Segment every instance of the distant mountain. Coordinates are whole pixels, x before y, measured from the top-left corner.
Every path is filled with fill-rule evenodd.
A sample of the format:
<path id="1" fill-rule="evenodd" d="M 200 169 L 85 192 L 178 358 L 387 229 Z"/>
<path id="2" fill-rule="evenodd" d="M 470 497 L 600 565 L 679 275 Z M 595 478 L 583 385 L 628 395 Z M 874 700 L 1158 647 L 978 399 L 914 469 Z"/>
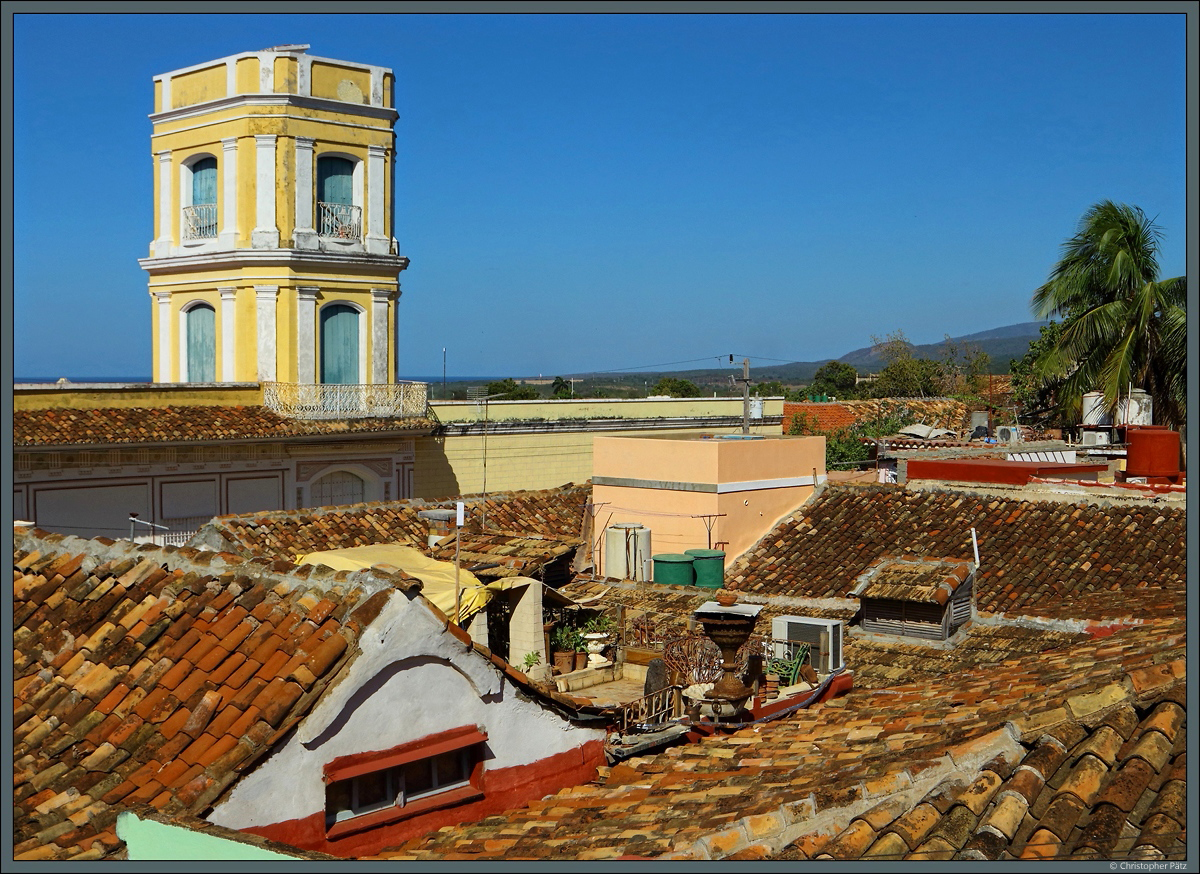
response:
<path id="1" fill-rule="evenodd" d="M 951 341 L 960 345 L 969 344 L 976 346 L 989 356 L 991 363 L 990 372 L 998 374 L 1007 373 L 1010 361 L 1023 356 L 1031 343 L 1040 336 L 1040 329 L 1046 321 L 1020 323 L 952 338 Z M 777 380 L 785 384 L 807 383 L 812 380 L 817 370 L 831 359 L 753 367 L 751 375 L 755 383 Z M 687 379 L 700 385 L 726 384 L 734 368 L 673 371 L 670 376 Z M 845 354 L 836 360 L 851 364 L 862 374 L 876 372 L 883 367 L 883 361 L 874 354 L 871 347 L 865 347 Z M 942 359 L 944 341 L 938 343 L 913 345 L 914 355 L 919 358 Z M 663 373 L 625 374 L 631 383 L 639 383 L 646 379 L 662 377 Z"/>
<path id="2" fill-rule="evenodd" d="M 992 373 L 1007 373 L 1010 359 L 1023 357 L 1031 342 L 1039 338 L 1040 328 L 1048 322 L 1026 322 L 953 338 L 951 342 L 961 345 L 968 344 L 979 347 L 992 360 Z M 873 352 L 873 347 L 863 347 L 840 357 L 839 361 L 849 363 L 861 372 L 879 370 L 884 364 L 881 358 Z M 940 359 L 945 341 L 930 344 L 912 344 L 914 355 L 919 358 Z"/>

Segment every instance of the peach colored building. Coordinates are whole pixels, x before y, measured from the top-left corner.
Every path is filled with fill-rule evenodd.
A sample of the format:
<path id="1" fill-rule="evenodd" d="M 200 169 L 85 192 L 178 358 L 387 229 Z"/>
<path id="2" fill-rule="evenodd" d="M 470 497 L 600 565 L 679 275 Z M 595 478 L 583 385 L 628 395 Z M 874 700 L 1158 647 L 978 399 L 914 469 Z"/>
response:
<path id="1" fill-rule="evenodd" d="M 680 436 L 655 437 L 595 436 L 593 448 L 593 505 L 595 531 L 598 541 L 610 525 L 638 522 L 651 530 L 651 553 L 680 553 L 693 548 L 724 549 L 728 562 L 751 546 L 783 517 L 811 497 L 817 484 L 825 482 L 825 437 L 765 437 L 756 435 Z M 604 542 L 597 542 L 594 554 L 604 557 Z"/>

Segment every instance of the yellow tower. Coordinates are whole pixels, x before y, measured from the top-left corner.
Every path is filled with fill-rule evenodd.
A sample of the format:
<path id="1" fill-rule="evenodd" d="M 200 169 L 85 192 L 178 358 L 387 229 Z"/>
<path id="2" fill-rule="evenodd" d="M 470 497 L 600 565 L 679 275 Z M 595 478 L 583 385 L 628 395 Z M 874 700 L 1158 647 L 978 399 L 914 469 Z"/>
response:
<path id="1" fill-rule="evenodd" d="M 408 264 L 394 240 L 394 75 L 388 68 L 312 57 L 304 45 L 286 45 L 217 60 L 155 76 L 153 130 L 155 236 L 148 257 L 138 262 L 148 273 L 152 306 L 154 378 L 156 382 L 239 382 L 357 384 L 389 383 L 395 380 L 395 315 L 400 273 Z"/>

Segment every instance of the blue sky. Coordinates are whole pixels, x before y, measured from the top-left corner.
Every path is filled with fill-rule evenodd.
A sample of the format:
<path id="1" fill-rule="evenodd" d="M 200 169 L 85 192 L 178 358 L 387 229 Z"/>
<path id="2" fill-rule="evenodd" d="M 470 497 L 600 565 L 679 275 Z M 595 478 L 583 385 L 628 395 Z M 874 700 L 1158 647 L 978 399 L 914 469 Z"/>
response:
<path id="1" fill-rule="evenodd" d="M 1104 198 L 1140 206 L 1163 227 L 1162 275 L 1186 273 L 1186 48 L 1184 15 L 28 15 L 14 17 L 14 372 L 18 376 L 128 376 L 150 373 L 150 309 L 146 275 L 137 265 L 152 237 L 150 122 L 153 75 L 227 55 L 284 43 L 310 43 L 312 55 L 390 66 L 397 76 L 397 238 L 413 265 L 401 275 L 399 375 L 441 375 L 443 346 L 453 375 L 555 375 L 709 359 L 732 353 L 757 365 L 837 357 L 897 329 L 919 344 L 1033 319 L 1027 304 L 1087 207 Z"/>

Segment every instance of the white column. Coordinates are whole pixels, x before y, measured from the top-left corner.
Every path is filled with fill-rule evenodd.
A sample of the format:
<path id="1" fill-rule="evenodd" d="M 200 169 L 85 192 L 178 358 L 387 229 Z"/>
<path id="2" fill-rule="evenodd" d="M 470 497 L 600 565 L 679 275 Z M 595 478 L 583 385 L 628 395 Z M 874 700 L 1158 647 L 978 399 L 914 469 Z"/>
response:
<path id="1" fill-rule="evenodd" d="M 233 97 L 237 92 L 237 75 L 236 71 L 237 65 L 237 57 L 231 57 L 225 62 L 226 74 L 226 85 L 227 97 Z"/>
<path id="2" fill-rule="evenodd" d="M 303 53 L 298 56 L 297 87 L 297 94 L 303 96 L 311 96 L 311 74 L 312 56 Z"/>
<path id="3" fill-rule="evenodd" d="M 171 76 L 165 75 L 160 79 L 161 83 L 160 97 L 161 101 L 161 111 L 166 111 L 171 109 Z"/>
<path id="4" fill-rule="evenodd" d="M 313 286 L 302 286 L 297 288 L 298 309 L 297 314 L 297 341 L 298 383 L 311 384 L 316 382 L 315 330 L 316 318 L 316 300 L 319 289 Z"/>
<path id="5" fill-rule="evenodd" d="M 370 382 L 377 384 L 388 383 L 388 353 L 389 301 L 392 293 L 384 289 L 372 289 L 371 336 L 371 363 Z"/>
<path id="6" fill-rule="evenodd" d="M 218 243 L 221 249 L 235 249 L 238 225 L 237 220 L 237 137 L 221 139 L 222 147 L 222 224 L 218 237 Z"/>
<path id="7" fill-rule="evenodd" d="M 171 228 L 173 214 L 171 192 L 171 150 L 157 151 L 159 184 L 158 200 L 159 220 L 158 236 L 154 243 L 154 257 L 165 257 L 171 254 L 172 233 Z"/>
<path id="8" fill-rule="evenodd" d="M 256 224 L 252 232 L 252 249 L 279 248 L 279 233 L 276 223 L 276 135 L 255 135 L 256 147 Z"/>
<path id="9" fill-rule="evenodd" d="M 272 53 L 257 53 L 257 57 L 259 61 L 260 83 L 260 91 L 264 93 L 272 93 L 274 90 L 274 67 L 275 55 Z"/>
<path id="10" fill-rule="evenodd" d="M 376 66 L 370 66 L 370 90 L 369 101 L 372 106 L 384 106 L 384 68 Z"/>
<path id="11" fill-rule="evenodd" d="M 263 382 L 276 382 L 277 366 L 276 343 L 276 312 L 279 287 L 272 285 L 255 285 L 257 326 L 257 361 L 258 381 Z"/>
<path id="12" fill-rule="evenodd" d="M 220 296 L 221 334 L 222 357 L 221 362 L 221 381 L 228 382 L 236 382 L 235 369 L 236 337 L 235 315 L 236 287 L 219 287 L 218 291 Z"/>
<path id="13" fill-rule="evenodd" d="M 388 238 L 385 232 L 386 157 L 386 148 L 382 146 L 368 145 L 367 175 L 366 246 L 368 254 L 388 254 L 390 247 Z"/>
<path id="14" fill-rule="evenodd" d="M 157 303 L 158 333 L 158 353 L 155 363 L 156 367 L 155 382 L 165 383 L 171 381 L 170 365 L 173 358 L 171 347 L 170 334 L 171 321 L 170 316 L 170 292 L 161 291 L 152 293 Z"/>
<path id="15" fill-rule="evenodd" d="M 314 207 L 313 197 L 314 191 L 314 139 L 307 137 L 296 137 L 296 179 L 295 202 L 296 223 L 293 233 L 293 244 L 294 248 L 315 249 L 319 247 L 317 233 L 313 225 Z"/>

